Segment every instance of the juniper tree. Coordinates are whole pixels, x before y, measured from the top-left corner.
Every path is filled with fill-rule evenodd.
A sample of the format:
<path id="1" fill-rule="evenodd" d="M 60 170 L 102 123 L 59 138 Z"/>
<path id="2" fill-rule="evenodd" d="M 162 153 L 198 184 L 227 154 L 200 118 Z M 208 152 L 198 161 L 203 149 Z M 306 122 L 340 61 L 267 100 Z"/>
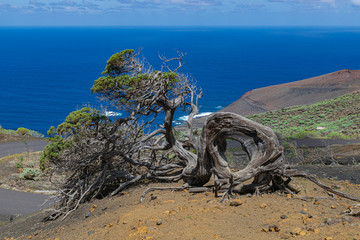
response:
<path id="1" fill-rule="evenodd" d="M 121 117 L 111 118 L 101 115 L 99 111 L 86 108 L 70 114 L 66 121 L 51 132 L 54 143 L 45 149 L 50 169 L 67 172 L 67 177 L 57 196 L 60 201 L 49 219 L 54 219 L 62 215 L 65 217 L 82 203 L 90 200 L 116 194 L 129 187 L 144 180 L 155 181 L 183 181 L 184 186 L 176 189 L 195 188 L 197 192 L 214 177 L 215 181 L 214 186 L 216 191 L 222 190 L 222 200 L 237 193 L 256 193 L 278 190 L 292 192 L 297 192 L 290 184 L 291 177 L 305 177 L 329 191 L 354 200 L 360 199 L 343 194 L 323 185 L 313 176 L 290 168 L 286 165 L 282 148 L 274 132 L 269 128 L 236 114 L 219 112 L 208 117 L 200 133 L 193 126 L 193 118 L 198 112 L 197 103 L 203 92 L 186 75 L 179 73 L 183 63 L 184 54 L 180 52 L 173 58 L 161 57 L 163 64 L 160 70 L 154 70 L 138 58 L 139 53 L 132 50 L 125 50 L 110 57 L 102 74 L 94 83 L 91 92 L 125 114 Z M 225 153 L 228 139 L 239 142 L 249 157 L 249 164 L 243 169 L 234 171 L 229 167 Z M 189 116 L 186 122 L 186 130 L 180 139 L 174 129 L 173 122 L 175 111 L 187 111 Z M 159 117 L 163 117 L 163 124 L 151 132 L 146 132 L 151 124 Z M 252 184 L 244 184 L 248 179 L 253 179 Z"/>

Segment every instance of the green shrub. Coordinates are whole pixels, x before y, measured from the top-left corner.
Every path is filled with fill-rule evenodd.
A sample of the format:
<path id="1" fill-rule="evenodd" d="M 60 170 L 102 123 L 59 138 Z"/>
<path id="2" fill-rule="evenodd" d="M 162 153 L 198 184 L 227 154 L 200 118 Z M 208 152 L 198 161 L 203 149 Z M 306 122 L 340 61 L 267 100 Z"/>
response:
<path id="1" fill-rule="evenodd" d="M 24 136 L 27 135 L 29 135 L 30 130 L 26 128 L 22 127 L 20 127 L 16 130 L 16 134 Z"/>
<path id="2" fill-rule="evenodd" d="M 301 139 L 315 138 L 319 138 L 322 137 L 316 132 L 310 131 L 300 131 L 296 133 L 291 137 Z"/>
<path id="3" fill-rule="evenodd" d="M 41 172 L 39 169 L 31 168 L 25 168 L 19 177 L 22 179 L 29 180 L 33 180 L 37 177 L 40 176 Z"/>
<path id="4" fill-rule="evenodd" d="M 343 133 L 337 132 L 332 132 L 328 135 L 328 139 L 347 139 L 347 138 Z"/>
<path id="5" fill-rule="evenodd" d="M 100 114 L 99 110 L 88 108 L 90 107 L 86 107 L 79 110 L 70 113 L 66 118 L 65 122 L 61 123 L 55 130 L 55 126 L 51 126 L 47 133 L 50 137 L 49 140 L 51 143 L 45 147 L 42 154 L 40 158 L 40 169 L 45 172 L 48 167 L 49 163 L 58 161 L 59 156 L 65 149 L 70 148 L 77 139 L 76 137 L 83 128 L 90 128 L 96 125 L 95 123 L 107 118 Z M 75 136 L 72 138 L 69 136 Z"/>
<path id="6" fill-rule="evenodd" d="M 41 171 L 45 171 L 48 166 L 48 163 L 52 161 L 56 161 L 63 150 L 70 147 L 71 143 L 66 141 L 62 138 L 60 136 L 56 135 L 56 136 L 50 138 L 51 143 L 44 148 L 42 154 L 40 158 L 40 163 L 39 163 Z"/>
<path id="7" fill-rule="evenodd" d="M 37 137 L 41 138 L 45 136 L 44 135 L 36 131 L 32 130 L 30 130 L 29 135 L 33 137 Z"/>
<path id="8" fill-rule="evenodd" d="M 23 127 L 19 127 L 15 132 L 17 135 L 24 136 L 42 137 L 44 137 L 44 135 L 36 131 L 28 129 Z"/>
<path id="9" fill-rule="evenodd" d="M 19 169 L 23 167 L 23 157 L 21 156 L 19 160 L 20 161 L 18 161 L 15 163 L 17 168 Z"/>
<path id="10" fill-rule="evenodd" d="M 8 135 L 15 135 L 16 133 L 17 132 L 13 130 L 9 130 L 7 129 L 1 128 L 0 131 L 0 133 Z"/>

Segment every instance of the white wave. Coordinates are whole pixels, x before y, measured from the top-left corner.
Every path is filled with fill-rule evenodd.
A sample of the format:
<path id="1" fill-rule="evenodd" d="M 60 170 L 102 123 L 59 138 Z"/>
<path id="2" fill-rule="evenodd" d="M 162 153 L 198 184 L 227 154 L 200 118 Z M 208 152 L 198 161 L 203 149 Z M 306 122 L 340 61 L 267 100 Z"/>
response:
<path id="1" fill-rule="evenodd" d="M 215 109 L 219 109 L 217 110 L 223 109 L 223 106 L 216 106 Z"/>
<path id="2" fill-rule="evenodd" d="M 186 121 L 187 120 L 189 116 L 187 115 L 185 116 L 179 117 L 178 120 L 182 121 Z"/>
<path id="3" fill-rule="evenodd" d="M 194 116 L 194 118 L 204 117 L 212 114 L 214 112 L 203 112 L 205 113 L 201 113 Z M 178 118 L 178 120 L 183 121 L 187 121 L 189 117 L 189 115 L 185 115 L 187 116 L 182 116 Z"/>
<path id="4" fill-rule="evenodd" d="M 105 111 L 104 115 L 107 117 L 118 116 L 122 116 L 122 113 L 111 111 Z"/>

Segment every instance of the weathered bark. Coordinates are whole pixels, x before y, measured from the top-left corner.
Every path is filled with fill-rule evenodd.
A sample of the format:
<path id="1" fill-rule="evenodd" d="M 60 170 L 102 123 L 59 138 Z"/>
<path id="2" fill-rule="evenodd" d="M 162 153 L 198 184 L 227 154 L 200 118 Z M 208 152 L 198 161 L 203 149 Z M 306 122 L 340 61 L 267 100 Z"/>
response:
<path id="1" fill-rule="evenodd" d="M 258 193 L 269 190 L 283 190 L 294 193 L 299 191 L 290 185 L 291 177 L 303 177 L 308 179 L 324 189 L 339 196 L 360 202 L 360 198 L 352 196 L 342 193 L 324 185 L 320 182 L 314 176 L 298 170 L 291 169 L 285 164 L 283 150 L 275 134 L 270 128 L 266 127 L 234 113 L 215 113 L 206 120 L 198 147 L 203 150 L 197 154 L 197 166 L 186 172 L 184 180 L 189 184 L 193 186 L 202 186 L 208 182 L 213 173 L 217 179 L 215 184 L 227 182 L 231 184 L 228 188 L 229 193 L 235 192 L 240 193 Z M 234 172 L 229 168 L 225 154 L 226 148 L 226 139 L 230 139 L 239 141 L 249 157 L 250 161 L 244 169 Z M 246 185 L 242 185 L 242 182 L 254 178 L 253 183 Z"/>
<path id="2" fill-rule="evenodd" d="M 205 123 L 198 146 L 201 150 L 197 155 L 197 164 L 194 169 L 189 170 L 185 173 L 189 179 L 187 181 L 190 185 L 201 186 L 208 182 L 213 173 L 220 179 L 233 179 L 234 182 L 243 182 L 256 176 L 261 173 L 273 171 L 280 168 L 284 165 L 283 150 L 279 143 L 277 138 L 273 131 L 269 128 L 261 125 L 239 115 L 232 113 L 216 113 L 209 117 Z M 232 172 L 228 165 L 225 154 L 226 148 L 226 139 L 230 139 L 239 141 L 249 156 L 250 161 L 247 167 L 237 172 Z"/>

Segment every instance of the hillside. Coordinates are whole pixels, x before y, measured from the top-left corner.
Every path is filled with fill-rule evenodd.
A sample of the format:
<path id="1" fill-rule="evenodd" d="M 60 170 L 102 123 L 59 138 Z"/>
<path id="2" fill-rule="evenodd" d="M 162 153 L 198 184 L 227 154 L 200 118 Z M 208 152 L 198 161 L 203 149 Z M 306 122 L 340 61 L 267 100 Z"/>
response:
<path id="1" fill-rule="evenodd" d="M 295 106 L 248 116 L 251 119 L 264 125 L 271 127 L 274 131 L 279 133 L 285 137 L 296 137 L 301 138 L 305 137 L 326 138 L 360 138 L 360 90 L 359 91 L 329 100 L 326 100 L 310 105 Z"/>
<path id="2" fill-rule="evenodd" d="M 336 72 L 331 73 L 320 76 L 298 81 L 277 85 L 256 89 L 248 92 L 238 100 L 221 110 L 223 112 L 232 112 L 240 114 L 244 116 L 297 105 L 309 105 L 323 100 L 330 99 L 341 96 L 345 94 L 360 90 L 360 70 L 341 70 Z"/>
<path id="3" fill-rule="evenodd" d="M 359 207 L 356 203 L 346 199 L 336 197 L 331 199 L 325 192 L 309 181 L 302 179 L 295 179 L 295 183 L 302 191 L 299 195 L 281 194 L 269 194 L 240 196 L 224 203 L 219 203 L 219 198 L 215 198 L 213 192 L 195 194 L 185 191 L 155 191 L 147 195 L 143 203 L 139 203 L 140 196 L 147 187 L 166 187 L 170 184 L 152 184 L 135 187 L 121 195 L 81 205 L 78 210 L 63 221 L 59 220 L 52 222 L 40 222 L 46 213 L 40 213 L 17 218 L 13 222 L 0 227 L 0 239 L 34 239 L 38 240 L 49 239 L 59 239 L 63 240 L 82 239 L 90 240 L 95 239 L 125 239 L 129 240 L 150 239 L 166 240 L 171 239 L 194 239 L 199 240 L 222 239 L 312 239 L 359 239 L 360 218 L 348 215 L 350 211 L 359 212 Z M 330 186 L 334 185 L 343 191 L 359 196 L 360 192 L 360 185 L 352 184 L 345 181 L 336 181 L 332 179 L 323 179 L 324 183 Z M 170 186 L 181 185 L 175 183 Z"/>

